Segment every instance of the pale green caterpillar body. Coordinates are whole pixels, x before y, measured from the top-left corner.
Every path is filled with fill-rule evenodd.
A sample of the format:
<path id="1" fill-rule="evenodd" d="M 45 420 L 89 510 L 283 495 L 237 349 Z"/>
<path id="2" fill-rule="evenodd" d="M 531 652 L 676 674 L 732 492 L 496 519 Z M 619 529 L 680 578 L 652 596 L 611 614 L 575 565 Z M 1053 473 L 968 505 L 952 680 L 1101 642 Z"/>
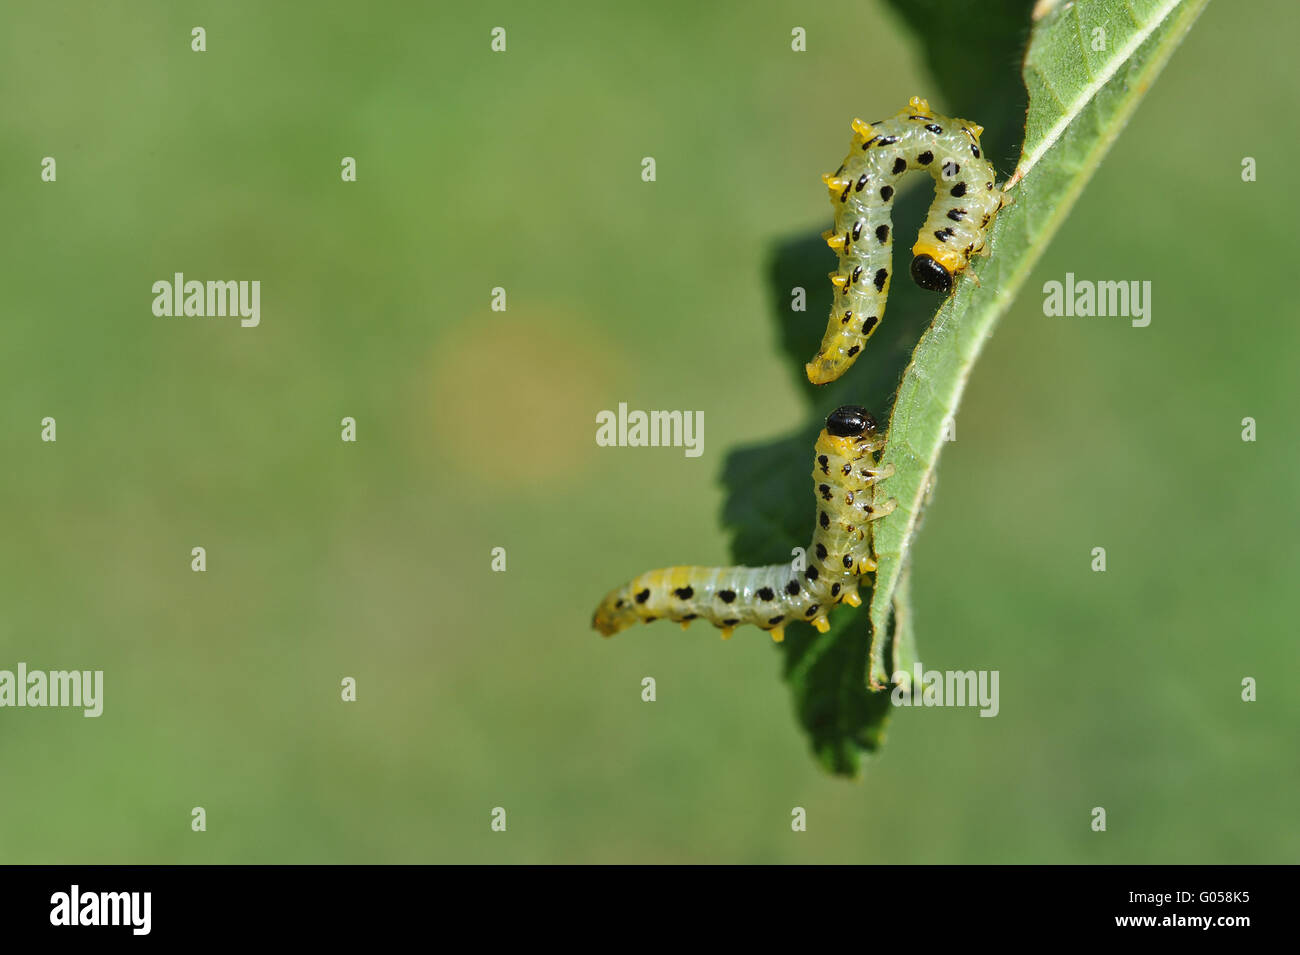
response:
<path id="1" fill-rule="evenodd" d="M 669 619 L 685 625 L 702 618 L 720 628 L 726 639 L 738 625 L 754 624 L 780 642 L 788 623 L 805 620 L 824 633 L 829 628 L 828 609 L 839 603 L 859 606 L 858 586 L 861 576 L 875 570 L 870 523 L 890 513 L 897 504 L 892 500 L 875 505 L 874 485 L 895 473 L 892 464 L 879 464 L 877 458 L 885 443 L 872 416 L 858 406 L 843 406 L 831 414 L 816 443 L 813 475 L 818 515 L 804 565 L 795 562 L 758 567 L 712 567 L 678 566 L 646 572 L 607 594 L 594 614 L 593 627 L 607 637 L 638 623 Z"/>
<path id="2" fill-rule="evenodd" d="M 853 120 L 854 137 L 849 154 L 836 172 L 824 176 L 835 212 L 835 227 L 823 235 L 841 259 L 838 270 L 830 275 L 835 291 L 827 329 L 819 352 L 805 368 L 810 381 L 820 385 L 834 380 L 850 367 L 882 319 L 890 283 L 893 234 L 891 216 L 897 181 L 911 170 L 927 170 L 935 180 L 936 194 L 912 251 L 911 275 L 920 287 L 945 293 L 951 291 L 955 276 L 967 267 L 972 255 L 984 250 L 990 221 L 1009 199 L 997 186 L 995 169 L 983 156 L 978 138 L 983 130 L 978 124 L 933 114 L 926 100 L 915 97 L 892 119 L 870 124 Z"/>

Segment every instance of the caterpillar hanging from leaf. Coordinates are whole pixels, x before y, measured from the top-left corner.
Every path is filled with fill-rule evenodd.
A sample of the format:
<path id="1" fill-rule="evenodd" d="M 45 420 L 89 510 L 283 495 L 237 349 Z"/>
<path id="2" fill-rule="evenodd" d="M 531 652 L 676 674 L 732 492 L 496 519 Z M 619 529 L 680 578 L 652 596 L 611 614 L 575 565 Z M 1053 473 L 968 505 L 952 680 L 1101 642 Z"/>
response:
<path id="1" fill-rule="evenodd" d="M 892 226 L 891 215 L 897 180 L 911 170 L 928 170 L 935 179 L 936 195 L 912 251 L 911 275 L 916 283 L 927 290 L 951 292 L 955 277 L 985 245 L 989 223 L 1009 198 L 996 185 L 996 171 L 983 156 L 979 141 L 983 128 L 972 122 L 935 115 L 924 98 L 913 97 L 906 108 L 891 119 L 869 124 L 855 118 L 850 152 L 836 172 L 824 176 L 835 212 L 835 227 L 823 236 L 840 257 L 839 269 L 830 276 L 835 289 L 827 330 L 817 355 L 805 366 L 809 381 L 819 385 L 835 380 L 851 366 L 883 316 L 891 275 Z"/>
<path id="2" fill-rule="evenodd" d="M 783 640 L 785 626 L 794 621 L 811 622 L 821 633 L 829 630 L 828 610 L 838 603 L 860 606 L 858 587 L 861 576 L 877 569 L 872 546 L 871 523 L 896 509 L 896 500 L 874 504 L 874 486 L 894 474 L 893 464 L 879 464 L 877 458 L 885 443 L 872 416 L 862 407 L 844 406 L 831 413 L 816 442 L 813 475 L 818 515 L 804 566 L 787 563 L 758 567 L 704 567 L 680 566 L 646 572 L 606 595 L 593 616 L 593 627 L 607 637 L 640 622 L 670 619 L 687 627 L 694 619 L 703 619 L 722 629 L 723 639 L 730 637 L 735 627 L 751 623 L 770 633 L 775 641 Z"/>

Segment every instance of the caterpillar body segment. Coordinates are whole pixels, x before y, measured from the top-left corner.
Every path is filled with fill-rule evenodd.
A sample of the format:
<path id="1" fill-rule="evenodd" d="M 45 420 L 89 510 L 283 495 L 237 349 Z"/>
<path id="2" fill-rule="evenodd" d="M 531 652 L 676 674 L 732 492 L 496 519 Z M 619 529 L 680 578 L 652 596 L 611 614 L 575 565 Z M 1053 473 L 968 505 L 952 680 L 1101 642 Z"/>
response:
<path id="1" fill-rule="evenodd" d="M 835 213 L 834 227 L 823 236 L 841 259 L 832 280 L 836 288 L 823 344 L 806 368 L 809 380 L 818 385 L 834 381 L 850 367 L 882 319 L 892 276 L 892 211 L 898 180 L 911 171 L 925 170 L 935 179 L 936 195 L 912 250 L 911 277 L 922 288 L 947 293 L 952 290 L 955 277 L 968 266 L 972 256 L 984 249 L 990 222 L 1008 198 L 997 185 L 995 169 L 983 156 L 978 138 L 983 130 L 978 124 L 933 113 L 926 100 L 914 97 L 897 116 L 876 123 L 852 122 L 853 139 L 848 156 L 836 171 L 823 176 Z"/>
<path id="2" fill-rule="evenodd" d="M 815 445 L 813 475 L 817 512 L 805 566 L 786 563 L 757 567 L 715 567 L 677 566 L 646 572 L 606 595 L 593 615 L 593 628 L 608 637 L 640 622 L 668 619 L 687 625 L 698 618 L 713 623 L 727 639 L 737 626 L 756 625 L 780 641 L 789 622 L 806 621 L 824 633 L 829 627 L 828 611 L 838 603 L 861 604 L 858 588 L 861 577 L 877 568 L 872 550 L 871 523 L 894 510 L 896 501 L 874 505 L 874 486 L 895 473 L 892 464 L 881 464 L 876 460 L 884 445 L 873 418 L 862 407 L 844 406 L 831 414 Z"/>

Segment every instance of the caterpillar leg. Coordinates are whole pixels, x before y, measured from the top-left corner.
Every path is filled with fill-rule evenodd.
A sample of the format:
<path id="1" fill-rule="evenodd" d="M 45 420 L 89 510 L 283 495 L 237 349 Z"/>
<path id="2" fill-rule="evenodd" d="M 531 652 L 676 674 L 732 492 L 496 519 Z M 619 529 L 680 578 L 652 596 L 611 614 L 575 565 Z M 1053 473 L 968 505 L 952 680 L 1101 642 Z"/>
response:
<path id="1" fill-rule="evenodd" d="M 872 513 L 868 519 L 872 521 L 878 520 L 895 511 L 898 505 L 897 498 L 891 498 L 881 504 L 875 505 Z"/>

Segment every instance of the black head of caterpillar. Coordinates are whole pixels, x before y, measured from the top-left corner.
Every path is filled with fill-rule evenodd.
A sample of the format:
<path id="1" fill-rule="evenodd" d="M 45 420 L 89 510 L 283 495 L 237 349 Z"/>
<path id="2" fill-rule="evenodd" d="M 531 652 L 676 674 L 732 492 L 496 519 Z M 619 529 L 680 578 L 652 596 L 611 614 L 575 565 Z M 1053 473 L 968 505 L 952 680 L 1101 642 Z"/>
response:
<path id="1" fill-rule="evenodd" d="M 685 625 L 702 618 L 721 628 L 725 639 L 741 624 L 755 624 L 779 641 L 790 621 L 808 621 L 823 633 L 829 628 L 828 609 L 839 603 L 859 606 L 858 583 L 862 575 L 875 570 L 870 529 L 872 522 L 893 511 L 896 501 L 875 503 L 875 485 L 895 473 L 892 464 L 879 464 L 877 458 L 884 445 L 873 416 L 860 406 L 842 406 L 830 414 L 815 444 L 813 474 L 816 513 L 812 539 L 803 566 L 793 563 L 754 567 L 673 567 L 646 572 L 606 595 L 593 615 L 593 628 L 608 637 L 640 621 L 673 620 Z"/>
<path id="2" fill-rule="evenodd" d="M 826 429 L 829 434 L 836 437 L 855 437 L 866 434 L 875 434 L 878 425 L 875 420 L 866 409 L 859 406 L 842 406 L 831 413 L 826 422 Z"/>
<path id="3" fill-rule="evenodd" d="M 936 195 L 912 250 L 911 277 L 922 288 L 947 294 L 953 290 L 956 276 L 969 265 L 970 258 L 985 249 L 989 224 L 1008 199 L 996 182 L 996 172 L 983 155 L 979 141 L 980 125 L 935 114 L 925 100 L 914 97 L 896 117 L 870 124 L 854 119 L 850 152 L 836 172 L 824 176 L 835 213 L 835 227 L 823 235 L 839 257 L 839 267 L 830 277 L 835 289 L 827 329 L 819 351 L 806 368 L 809 380 L 820 385 L 837 379 L 854 361 L 883 316 L 891 279 L 893 231 L 891 217 L 897 181 L 910 171 L 926 170 L 935 180 Z"/>
<path id="4" fill-rule="evenodd" d="M 911 264 L 910 273 L 915 283 L 921 288 L 946 294 L 951 291 L 953 283 L 953 274 L 930 255 L 924 253 L 915 256 Z"/>

